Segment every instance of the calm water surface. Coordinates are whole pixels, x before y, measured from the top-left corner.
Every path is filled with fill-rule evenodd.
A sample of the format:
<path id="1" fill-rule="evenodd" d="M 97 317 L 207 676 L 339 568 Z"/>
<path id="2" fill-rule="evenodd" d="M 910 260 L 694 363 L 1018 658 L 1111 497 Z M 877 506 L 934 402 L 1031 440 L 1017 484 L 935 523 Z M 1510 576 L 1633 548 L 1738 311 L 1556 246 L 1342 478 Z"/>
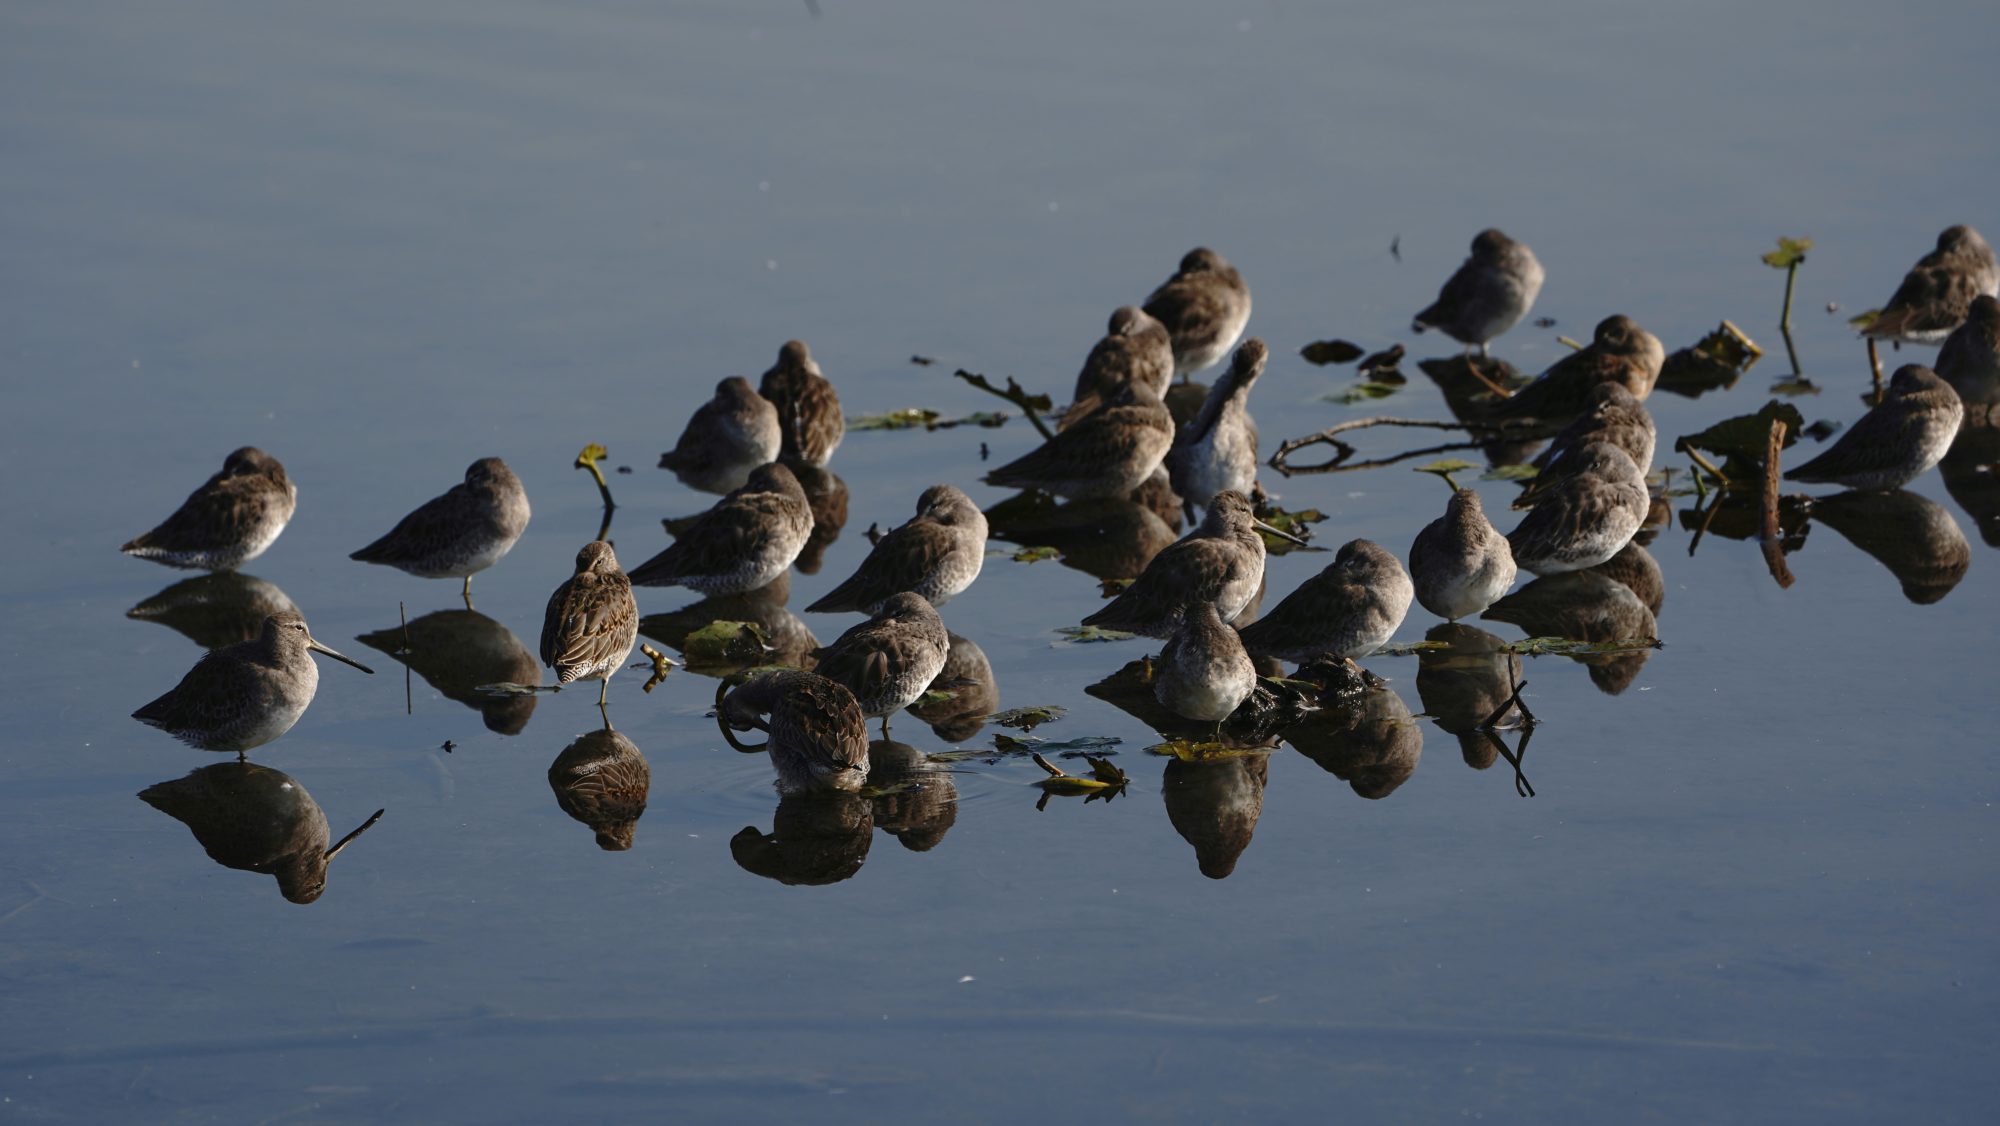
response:
<path id="1" fill-rule="evenodd" d="M 999 560 L 944 616 L 991 658 L 1002 703 L 1067 706 L 1045 737 L 1114 736 L 1131 791 L 1112 803 L 1036 802 L 1029 762 L 964 763 L 950 828 L 925 851 L 878 828 L 850 879 L 791 887 L 738 865 L 731 838 L 782 819 L 765 761 L 727 752 L 706 718 L 715 682 L 680 671 L 648 696 L 630 673 L 612 683 L 612 716 L 652 764 L 651 800 L 629 853 L 603 853 L 551 797 L 547 766 L 598 719 L 587 692 L 539 699 L 515 735 L 419 679 L 406 716 L 401 668 L 357 638 L 457 604 L 456 588 L 345 559 L 482 455 L 504 455 L 528 484 L 535 521 L 514 554 L 474 583 L 478 611 L 532 647 L 545 601 L 601 518 L 595 491 L 569 461 L 590 440 L 613 451 L 617 546 L 634 563 L 667 542 L 656 521 L 709 504 L 651 466 L 719 376 L 760 373 L 787 336 L 809 340 L 851 411 L 993 408 L 947 374 L 960 365 L 1064 395 L 1111 307 L 1143 296 L 1191 245 L 1215 245 L 1246 272 L 1275 362 L 1253 401 L 1267 444 L 1369 410 L 1320 401 L 1353 371 L 1309 367 L 1295 349 L 1328 335 L 1387 346 L 1488 224 L 1531 242 L 1550 272 L 1537 315 L 1497 351 L 1532 372 L 1607 313 L 1627 311 L 1676 349 L 1730 317 L 1774 351 L 1728 393 L 1652 399 L 1663 441 L 1761 405 L 1785 365 L 1774 324 L 1783 280 L 1755 259 L 1781 233 L 1816 238 L 1795 312 L 1808 418 L 1852 422 L 1867 369 L 1844 316 L 1880 302 L 1947 223 L 1998 233 L 1991 12 L 1979 5 L 1772 4 L 1403 6 L 1362 13 L 1280 4 L 823 4 L 817 21 L 795 3 L 12 4 L 0 16 L 0 335 L 7 343 L 4 760 L 0 807 L 0 1107 L 21 1120 L 728 1118 L 1319 1118 L 1333 1104 L 1363 1119 L 1985 1120 L 1995 1082 L 1994 536 L 1929 473 L 1912 487 L 1970 541 L 1970 566 L 1938 602 L 1914 604 L 1885 564 L 1817 522 L 1779 590 L 1752 543 L 1666 528 L 1651 547 L 1667 579 L 1658 651 L 1616 696 L 1566 658 L 1529 660 L 1532 800 L 1425 719 L 1415 772 L 1375 801 L 1290 747 L 1268 758 L 1255 832 L 1222 880 L 1203 875 L 1223 782 L 1141 753 L 1157 735 L 1083 689 L 1147 651 L 1142 644 L 1062 645 L 1054 632 L 1100 604 L 1082 571 Z M 188 636 L 125 613 L 183 576 L 116 554 L 243 443 L 282 457 L 302 494 L 293 526 L 250 570 L 304 609 L 320 637 L 377 665 L 372 679 L 330 663 L 306 719 L 255 757 L 307 787 L 339 834 L 386 806 L 311 907 L 285 903 L 271 878 L 221 867 L 136 792 L 214 761 L 128 719 L 200 655 Z M 794 610 L 834 585 L 931 481 L 972 482 L 1034 441 L 1019 420 L 999 430 L 851 434 L 833 464 L 853 492 L 848 525 L 816 574 L 793 576 Z M 1264 483 L 1331 516 L 1319 539 L 1374 538 L 1400 553 L 1445 499 L 1434 479 L 1398 468 Z M 1441 396 L 1411 365 L 1394 414 L 1443 417 Z M 894 732 L 922 752 L 991 746 L 991 726 L 954 745 L 906 716 Z M 1297 554 L 1271 562 L 1271 601 L 1327 562 Z M 1421 714 L 1415 658 L 1370 663 Z M 647 613 L 692 602 L 681 590 L 641 591 Z M 855 619 L 809 615 L 823 641 Z"/>

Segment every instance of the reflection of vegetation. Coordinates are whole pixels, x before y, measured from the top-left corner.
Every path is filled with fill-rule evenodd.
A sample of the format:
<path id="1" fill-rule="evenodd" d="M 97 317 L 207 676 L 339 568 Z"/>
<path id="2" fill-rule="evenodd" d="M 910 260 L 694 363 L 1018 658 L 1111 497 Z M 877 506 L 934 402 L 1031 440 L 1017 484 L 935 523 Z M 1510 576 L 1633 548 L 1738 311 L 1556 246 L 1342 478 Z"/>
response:
<path id="1" fill-rule="evenodd" d="M 1072 796 L 1083 796 L 1086 802 L 1098 800 L 1108 801 L 1125 791 L 1128 781 L 1126 774 L 1108 759 L 1092 756 L 1084 758 L 1092 770 L 1089 777 L 1070 775 L 1041 755 L 1035 753 L 1032 760 L 1050 776 L 1037 781 L 1035 785 L 1043 790 L 1042 798 L 1037 802 L 1037 810 L 1044 809 L 1051 795 Z"/>
<path id="2" fill-rule="evenodd" d="M 1065 708 L 1055 705 L 1017 707 L 983 717 L 986 722 L 1027 732 L 1032 731 L 1035 727 L 1061 719 L 1067 712 Z"/>

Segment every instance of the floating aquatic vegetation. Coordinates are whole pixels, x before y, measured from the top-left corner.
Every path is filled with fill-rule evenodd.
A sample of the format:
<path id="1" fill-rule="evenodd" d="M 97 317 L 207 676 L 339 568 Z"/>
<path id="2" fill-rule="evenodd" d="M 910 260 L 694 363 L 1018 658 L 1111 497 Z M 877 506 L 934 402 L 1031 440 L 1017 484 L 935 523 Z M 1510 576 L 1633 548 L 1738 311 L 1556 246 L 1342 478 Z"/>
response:
<path id="1" fill-rule="evenodd" d="M 1001 733 L 993 733 L 995 750 L 1004 754 L 1017 754 L 1053 751 L 1070 752 L 1063 757 L 1074 757 L 1075 753 L 1101 750 L 1122 745 L 1122 738 L 1107 736 L 1084 736 L 1063 740 L 1051 740 L 1031 736 L 1019 738 Z"/>
<path id="2" fill-rule="evenodd" d="M 941 412 L 926 408 L 904 408 L 886 412 L 857 416 L 847 419 L 846 424 L 848 431 L 921 429 L 932 431 L 970 425 L 986 428 L 999 428 L 1012 416 L 1004 412 L 977 412 L 957 418 L 946 418 Z"/>
<path id="3" fill-rule="evenodd" d="M 653 688 L 665 680 L 671 670 L 677 663 L 649 644 L 641 643 L 639 648 L 649 661 L 633 667 L 650 667 L 651 673 L 649 679 L 641 686 L 644 692 L 650 694 Z"/>
<path id="4" fill-rule="evenodd" d="M 771 651 L 764 629 L 755 622 L 717 620 L 688 634 L 682 644 L 683 657 L 689 667 L 713 668 L 739 665 L 764 658 Z"/>
<path id="5" fill-rule="evenodd" d="M 926 367 L 935 365 L 937 361 L 935 357 L 931 357 L 918 354 L 913 354 L 908 361 L 913 365 Z"/>
<path id="6" fill-rule="evenodd" d="M 1330 402 L 1345 406 L 1352 406 L 1385 398 L 1393 394 L 1403 386 L 1403 382 L 1391 382 L 1370 378 L 1365 378 L 1342 388 L 1320 395 L 1321 401 Z"/>
<path id="7" fill-rule="evenodd" d="M 1780 236 L 1777 249 L 1763 254 L 1760 259 L 1767 265 L 1779 269 L 1791 269 L 1804 262 L 1807 253 L 1814 245 L 1811 238 L 1796 239 Z"/>
<path id="8" fill-rule="evenodd" d="M 1424 641 L 1387 644 L 1379 648 L 1370 656 L 1402 656 L 1419 655 L 1425 652 L 1451 650 L 1451 642 L 1439 640 L 1435 641 Z"/>
<path id="9" fill-rule="evenodd" d="M 572 468 L 587 469 L 594 479 L 607 513 L 615 507 L 606 479 L 598 463 L 608 456 L 607 448 L 598 443 L 589 443 L 578 453 Z"/>
<path id="10" fill-rule="evenodd" d="M 932 689 L 925 692 L 909 705 L 911 709 L 932 706 L 952 701 L 957 698 L 957 693 L 949 690 Z"/>
<path id="11" fill-rule="evenodd" d="M 1480 479 L 1487 481 L 1521 481 L 1532 480 L 1541 472 L 1532 465 L 1515 463 L 1491 467 L 1481 474 Z"/>
<path id="12" fill-rule="evenodd" d="M 1693 398 L 1711 391 L 1729 388 L 1763 356 L 1763 350 L 1739 328 L 1725 319 L 1718 327 L 1692 346 L 1675 351 L 1666 358 L 1656 385 L 1658 389 Z"/>
<path id="13" fill-rule="evenodd" d="M 1082 643 L 1111 642 L 1129 640 L 1139 635 L 1133 633 L 1094 626 L 1079 626 L 1059 627 L 1056 632 L 1073 642 Z"/>
<path id="14" fill-rule="evenodd" d="M 1031 564 L 1043 561 L 1061 559 L 1061 552 L 1055 547 L 1042 545 L 1022 547 L 1008 555 L 1015 562 Z"/>
<path id="15" fill-rule="evenodd" d="M 1793 445 L 1805 424 L 1801 412 L 1792 404 L 1772 400 L 1754 414 L 1737 416 L 1720 421 L 1697 433 L 1676 438 L 1674 450 L 1686 453 L 1702 468 L 1723 482 L 1746 487 L 1761 479 L 1774 420 L 1785 423 L 1784 447 Z M 1702 452 L 1720 456 L 1722 463 L 1719 469 Z"/>
<path id="16" fill-rule="evenodd" d="M 1045 808 L 1048 798 L 1053 795 L 1085 797 L 1086 802 L 1094 800 L 1108 801 L 1124 791 L 1128 782 L 1126 774 L 1107 759 L 1087 756 L 1085 760 L 1091 768 L 1091 776 L 1085 777 L 1068 774 L 1040 754 L 1032 756 L 1036 764 L 1050 775 L 1034 784 L 1044 791 L 1042 799 L 1037 804 L 1037 810 Z"/>
<path id="17" fill-rule="evenodd" d="M 1260 499 L 1253 509 L 1256 518 L 1278 530 L 1308 541 L 1313 537 L 1312 525 L 1323 522 L 1329 517 L 1319 510 L 1310 508 L 1291 512 L 1264 499 Z M 1283 555 L 1296 550 L 1317 550 L 1260 531 L 1267 553 Z"/>
<path id="18" fill-rule="evenodd" d="M 1343 339 L 1333 339 L 1309 343 L 1300 350 L 1300 355 L 1310 363 L 1320 366 L 1348 363 L 1363 356 L 1363 348 Z"/>
<path id="19" fill-rule="evenodd" d="M 1035 727 L 1058 720 L 1067 714 L 1067 708 L 1055 705 L 1018 707 L 984 716 L 982 721 L 1030 733 Z"/>
<path id="20" fill-rule="evenodd" d="M 1584 641 L 1555 637 L 1535 637 L 1512 642 L 1497 651 L 1525 656 L 1542 656 L 1546 655 L 1575 657 L 1593 655 L 1627 653 L 1664 648 L 1664 643 L 1657 638 L 1642 638 L 1599 641 Z"/>
<path id="21" fill-rule="evenodd" d="M 1002 398 L 1014 404 L 1022 410 L 1029 421 L 1045 440 L 1054 436 L 1040 416 L 1053 411 L 1053 401 L 1047 394 L 1032 394 L 1021 387 L 1012 376 L 1007 377 L 1004 389 L 995 386 L 982 374 L 959 369 L 954 372 L 954 376 L 977 388 Z"/>
<path id="22" fill-rule="evenodd" d="M 1216 741 L 1192 741 L 1184 739 L 1175 739 L 1151 745 L 1144 749 L 1145 753 L 1178 759 L 1187 762 L 1216 762 L 1239 758 L 1268 755 L 1272 753 L 1269 747 L 1247 748 Z"/>
<path id="23" fill-rule="evenodd" d="M 1367 356 L 1358 366 L 1359 373 L 1386 383 L 1393 383 L 1399 385 L 1405 381 L 1397 369 L 1406 353 L 1406 347 L 1400 343 Z"/>

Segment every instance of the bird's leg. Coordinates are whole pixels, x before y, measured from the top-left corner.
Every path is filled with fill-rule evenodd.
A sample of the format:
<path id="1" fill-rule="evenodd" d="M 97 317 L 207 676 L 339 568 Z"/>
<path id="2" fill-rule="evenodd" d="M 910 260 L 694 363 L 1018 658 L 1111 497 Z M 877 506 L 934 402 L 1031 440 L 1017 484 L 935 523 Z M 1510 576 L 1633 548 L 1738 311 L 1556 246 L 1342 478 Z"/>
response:
<path id="1" fill-rule="evenodd" d="M 607 676 L 600 681 L 600 696 L 599 705 L 600 709 L 604 708 L 606 703 L 608 691 L 608 683 L 609 677 Z"/>
<path id="2" fill-rule="evenodd" d="M 470 594 L 470 588 L 471 576 L 467 575 L 464 580 L 462 591 L 462 598 L 468 611 L 473 610 L 473 605 Z"/>

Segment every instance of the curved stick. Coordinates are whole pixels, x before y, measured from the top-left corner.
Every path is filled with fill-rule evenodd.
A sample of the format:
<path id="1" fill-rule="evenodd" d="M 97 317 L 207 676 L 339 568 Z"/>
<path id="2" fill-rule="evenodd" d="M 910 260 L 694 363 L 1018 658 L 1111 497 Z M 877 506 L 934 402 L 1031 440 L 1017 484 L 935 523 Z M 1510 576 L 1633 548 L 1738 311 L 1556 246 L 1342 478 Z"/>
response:
<path id="1" fill-rule="evenodd" d="M 1379 426 L 1466 431 L 1471 434 L 1493 436 L 1538 429 L 1538 424 L 1517 422 L 1491 423 L 1413 419 L 1383 416 L 1345 421 L 1310 435 L 1286 440 L 1266 463 L 1284 475 L 1345 471 L 1375 467 L 1426 454 L 1476 446 L 1477 441 L 1440 446 L 1388 458 L 1347 465 L 1345 461 L 1355 453 L 1354 447 L 1336 436 L 1345 432 Z M 1289 464 L 1290 455 L 1298 450 L 1317 444 L 1333 445 L 1336 452 L 1331 460 L 1317 465 L 1294 467 Z"/>

